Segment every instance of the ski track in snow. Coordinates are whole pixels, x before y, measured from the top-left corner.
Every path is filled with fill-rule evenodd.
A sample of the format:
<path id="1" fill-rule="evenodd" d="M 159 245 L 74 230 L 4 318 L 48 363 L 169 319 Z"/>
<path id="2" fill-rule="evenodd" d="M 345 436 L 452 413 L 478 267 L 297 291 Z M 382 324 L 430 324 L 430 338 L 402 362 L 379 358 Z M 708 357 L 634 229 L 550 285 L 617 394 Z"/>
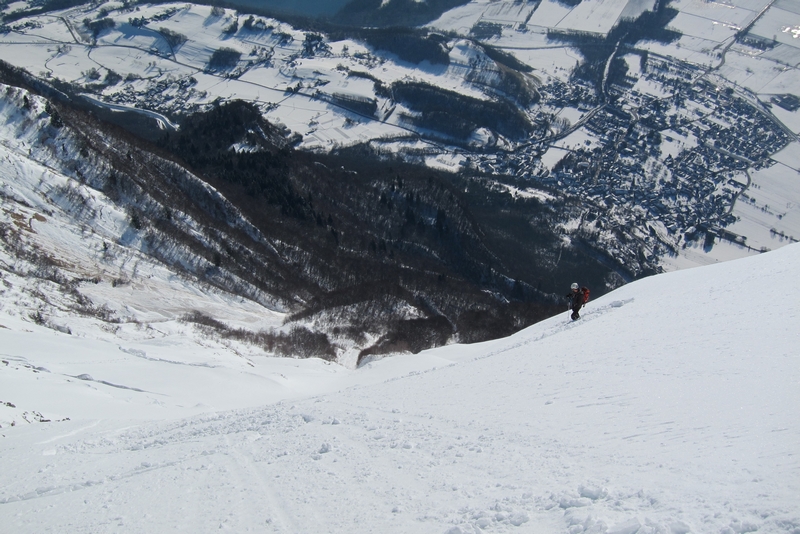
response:
<path id="1" fill-rule="evenodd" d="M 448 346 L 415 355 L 395 355 L 352 371 L 317 360 L 270 359 L 239 345 L 224 345 L 174 321 L 176 314 L 191 309 L 214 309 L 240 324 L 280 323 L 280 316 L 191 286 L 138 254 L 120 249 L 116 262 L 101 263 L 97 251 L 103 239 L 85 233 L 54 209 L 70 200 L 55 185 L 81 187 L 49 168 L 45 151 L 39 164 L 22 157 L 31 141 L 7 135 L 14 142 L 0 147 L 4 210 L 0 217 L 91 275 L 130 274 L 131 286 L 92 285 L 85 292 L 143 320 L 110 325 L 74 316 L 58 306 L 62 296 L 45 281 L 31 281 L 11 269 L 12 258 L 3 250 L 0 296 L 2 358 L 0 384 L 0 531 L 7 532 L 348 532 L 448 533 L 509 532 L 589 534 L 800 533 L 800 426 L 800 340 L 797 272 L 800 244 L 739 261 L 642 279 L 588 304 L 580 321 L 570 322 L 566 312 L 507 338 L 468 346 Z M 116 239 L 125 226 L 123 213 L 99 208 L 100 230 Z M 51 329 L 30 321 L 39 294 L 53 309 Z"/>
<path id="2" fill-rule="evenodd" d="M 149 532 L 153 531 L 478 533 L 495 532 L 638 534 L 773 532 L 796 534 L 800 527 L 798 442 L 798 303 L 775 306 L 776 287 L 793 291 L 800 248 L 792 246 L 748 260 L 643 279 L 588 304 L 578 322 L 569 321 L 567 311 L 508 338 L 469 346 L 447 346 L 415 356 L 394 356 L 349 372 L 317 362 L 252 358 L 252 369 L 237 356 L 216 355 L 219 348 L 174 336 L 140 348 L 49 331 L 9 316 L 0 332 L 5 355 L 0 369 L 0 401 L 15 403 L 15 409 L 0 404 L 0 415 L 55 411 L 63 421 L 0 428 L 0 517 L 12 532 Z M 238 404 L 245 407 L 232 411 L 213 408 Z"/>
<path id="3" fill-rule="evenodd" d="M 519 348 L 542 340 L 543 339 L 579 326 L 583 323 L 596 319 L 601 315 L 632 302 L 635 299 L 632 298 L 620 301 L 614 301 L 609 304 L 598 307 L 595 307 L 591 304 L 585 305 L 581 312 L 580 320 L 574 321 L 571 318 L 567 320 L 566 324 L 561 325 L 557 324 L 551 328 L 542 332 L 536 336 L 521 340 L 513 344 L 493 352 L 487 353 L 479 358 L 487 358 L 510 350 Z M 568 310 L 567 317 L 571 316 L 572 311 Z"/>
<path id="4" fill-rule="evenodd" d="M 261 406 L 164 421 L 138 422 L 111 418 L 15 428 L 0 443 L 4 465 L 0 495 L 0 513 L 16 532 L 39 532 L 41 528 L 79 532 L 207 531 L 258 532 L 427 532 L 455 534 L 489 532 L 639 534 L 775 532 L 795 534 L 800 529 L 797 407 L 800 401 L 795 331 L 786 330 L 800 315 L 797 303 L 775 310 L 771 289 L 792 286 L 800 248 L 794 246 L 745 262 L 680 272 L 637 281 L 588 305 L 580 322 L 565 322 L 565 314 L 526 329 L 511 338 L 469 346 L 451 346 L 426 352 L 443 360 L 436 368 L 407 371 L 374 383 L 362 378 L 337 391 Z M 401 364 L 403 355 L 375 362 L 353 373 L 363 377 Z"/>
<path id="5" fill-rule="evenodd" d="M 179 361 L 153 357 L 148 357 L 145 351 L 136 349 L 127 349 L 119 346 L 119 350 L 123 352 L 148 361 L 164 363 L 175 365 L 183 365 L 193 367 L 203 367 L 211 369 L 221 367 L 221 366 L 209 364 L 204 362 L 191 362 Z"/>

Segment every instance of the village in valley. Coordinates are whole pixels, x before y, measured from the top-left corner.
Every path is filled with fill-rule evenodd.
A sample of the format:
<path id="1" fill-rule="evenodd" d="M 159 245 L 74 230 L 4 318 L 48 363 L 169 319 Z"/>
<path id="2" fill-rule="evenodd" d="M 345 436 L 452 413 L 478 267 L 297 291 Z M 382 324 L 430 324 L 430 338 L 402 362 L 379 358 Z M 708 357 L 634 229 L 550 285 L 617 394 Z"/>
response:
<path id="1" fill-rule="evenodd" d="M 249 0 L 151 3 L 127 0 L 0 0 L 0 459 L 0 516 L 4 532 L 211 532 L 687 534 L 691 532 L 800 534 L 800 404 L 796 299 L 772 295 L 797 286 L 800 240 L 800 0 Z M 262 8 L 279 4 L 347 11 L 354 25 L 279 16 Z M 569 302 L 573 284 L 592 299 Z"/>
<path id="2" fill-rule="evenodd" d="M 362 143 L 412 162 L 495 181 L 515 197 L 554 195 L 580 203 L 564 235 L 592 243 L 636 275 L 642 270 L 668 270 L 754 254 L 800 239 L 800 113 L 798 61 L 800 12 L 787 0 L 732 0 L 720 3 L 674 0 L 666 4 L 677 13 L 665 26 L 676 38 L 615 42 L 601 82 L 574 75 L 583 58 L 572 38 L 607 38 L 620 23 L 661 7 L 657 3 L 620 0 L 602 3 L 523 2 L 507 0 L 496 2 L 470 2 L 429 23 L 415 42 L 401 35 L 395 54 L 358 38 L 335 38 L 241 11 L 190 4 L 106 3 L 24 18 L 21 3 L 6 5 L 6 13 L 17 11 L 0 35 L 4 48 L 27 47 L 16 63 L 47 79 L 83 89 L 82 96 L 117 113 L 147 113 L 168 129 L 172 118 L 224 101 L 239 99 L 257 103 L 268 120 L 283 127 L 299 149 L 324 152 Z M 398 86 L 447 101 L 455 111 L 485 101 L 487 107 L 466 118 L 478 125 L 468 137 L 454 136 L 452 120 L 427 120 L 427 103 L 397 97 Z M 511 102 L 524 116 L 521 131 L 488 119 L 497 100 Z M 519 105 L 519 78 L 536 90 L 531 104 Z M 430 59 L 398 57 L 412 46 L 420 45 Z"/>
<path id="3" fill-rule="evenodd" d="M 587 88 L 583 91 L 558 83 L 542 86 L 543 104 L 558 108 L 566 104 L 592 111 L 582 125 L 580 134 L 557 135 L 566 142 L 531 143 L 508 153 L 469 159 L 476 170 L 501 176 L 511 176 L 580 198 L 598 207 L 584 218 L 581 225 L 588 233 L 613 229 L 636 238 L 635 228 L 650 228 L 650 235 L 642 234 L 642 239 L 651 242 L 653 254 L 678 253 L 679 246 L 698 241 L 707 247 L 718 238 L 748 249 L 747 237 L 725 228 L 738 220 L 732 209 L 738 200 L 767 211 L 748 191 L 753 185 L 750 170 L 767 169 L 778 164 L 769 157 L 787 147 L 797 137 L 770 114 L 770 107 L 730 84 L 702 79 L 702 70 L 684 64 L 677 65 L 662 58 L 650 58 L 637 78 L 628 77 L 623 84 L 610 86 L 611 101 L 598 106 Z M 564 155 L 550 168 L 543 162 L 542 155 L 554 148 Z M 574 94 L 591 96 L 587 101 L 575 101 Z M 799 233 L 785 238 L 793 242 L 800 238 Z"/>

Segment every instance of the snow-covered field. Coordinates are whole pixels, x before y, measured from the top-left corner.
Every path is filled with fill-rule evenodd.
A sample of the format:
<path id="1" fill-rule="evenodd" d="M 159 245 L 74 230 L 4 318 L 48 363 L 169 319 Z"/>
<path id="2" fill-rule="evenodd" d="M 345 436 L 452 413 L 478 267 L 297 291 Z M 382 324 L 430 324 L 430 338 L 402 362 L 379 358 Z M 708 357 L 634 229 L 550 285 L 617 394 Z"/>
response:
<path id="1" fill-rule="evenodd" d="M 747 234 L 749 245 L 782 249 L 743 259 L 643 279 L 589 303 L 578 323 L 569 322 L 565 313 L 505 339 L 468 346 L 454 345 L 416 355 L 398 355 L 363 366 L 269 357 L 256 347 L 213 337 L 179 318 L 188 311 L 210 312 L 230 326 L 250 329 L 281 328 L 282 313 L 190 282 L 124 244 L 128 218 L 94 190 L 69 178 L 65 167 L 78 150 L 62 129 L 57 140 L 64 159 L 44 149 L 44 100 L 30 98 L 31 116 L 19 111 L 24 94 L 10 89 L 0 108 L 3 124 L 0 139 L 0 223 L 61 262 L 60 269 L 83 278 L 78 291 L 122 320 L 111 323 L 73 313 L 55 283 L 27 273 L 24 262 L 3 251 L 0 264 L 0 532 L 345 532 L 462 533 L 495 532 L 634 534 L 800 532 L 800 388 L 798 244 L 788 244 L 798 226 L 797 143 L 775 156 L 778 165 L 749 175 L 754 185 L 735 203 L 733 231 Z M 367 95 L 368 82 L 326 67 L 320 57 L 296 58 L 291 70 L 258 65 L 236 81 L 201 72 L 210 53 L 220 46 L 240 46 L 221 33 L 229 19 L 212 16 L 210 7 L 184 5 L 160 25 L 191 37 L 169 60 L 127 47 L 165 44 L 127 24 L 128 13 L 97 48 L 78 44 L 64 20 L 55 18 L 46 27 L 4 35 L 3 56 L 20 50 L 19 61 L 35 73 L 43 68 L 75 81 L 92 67 L 116 62 L 111 46 L 128 54 L 118 68 L 123 76 L 195 75 L 197 98 L 238 97 L 276 102 L 270 113 L 304 134 L 308 145 L 321 146 L 355 138 L 395 134 L 396 124 L 346 122 L 324 103 L 284 89 L 298 81 L 323 80 L 325 91 Z M 470 29 L 482 17 L 505 24 L 501 41 L 520 58 L 564 80 L 577 59 L 566 47 L 537 51 L 542 38 L 521 30 L 518 19 L 530 5 L 477 1 L 444 15 Z M 332 57 L 354 70 L 370 68 L 388 80 L 414 75 L 455 88 L 457 73 L 474 55 L 466 43 L 453 48 L 451 65 L 441 73 L 388 62 L 372 65 L 357 56 L 360 45 L 338 43 Z M 748 60 L 729 54 L 726 65 L 757 91 L 787 92 L 797 72 L 776 73 L 764 84 L 772 66 L 748 74 Z M 684 2 L 686 15 L 708 19 L 703 10 L 732 14 L 739 25 L 764 5 L 756 0 L 728 3 Z M 710 252 L 688 247 L 673 267 L 685 267 L 752 254 L 735 244 L 717 243 Z M 241 49 L 270 45 L 276 55 L 297 55 L 304 35 L 283 25 Z M 715 65 L 714 42 L 708 36 L 684 39 L 679 53 Z M 63 214 L 72 197 L 91 205 L 96 220 L 80 222 Z M 431 165 L 456 167 L 456 155 L 431 156 Z M 206 27 L 215 28 L 215 41 L 191 40 Z M 165 6 L 144 6 L 134 16 L 157 16 Z M 545 0 L 536 11 L 541 15 L 566 7 Z M 586 144 L 586 134 L 578 131 L 561 146 Z M 274 40 L 281 33 L 295 36 L 285 50 Z M 580 114 L 567 110 L 563 117 L 575 122 Z M 555 159 L 563 150 L 555 147 L 545 157 Z M 795 113 L 784 122 L 796 131 Z"/>
<path id="2" fill-rule="evenodd" d="M 556 80 L 572 86 L 571 74 L 582 59 L 580 53 L 563 42 L 548 39 L 548 29 L 608 33 L 620 19 L 631 19 L 654 6 L 653 0 L 610 0 L 582 2 L 573 8 L 557 1 L 476 0 L 448 11 L 427 25 L 430 30 L 448 32 L 449 65 L 413 64 L 349 38 L 333 42 L 322 35 L 318 48 L 309 49 L 315 35 L 274 19 L 208 6 L 187 4 L 87 5 L 14 21 L 8 33 L 0 33 L 4 59 L 39 75 L 81 85 L 111 106 L 147 108 L 168 116 L 221 99 L 239 99 L 258 103 L 267 119 L 300 135 L 300 149 L 319 151 L 368 142 L 383 150 L 406 154 L 407 159 L 458 172 L 468 159 L 434 139 L 426 139 L 407 119 L 413 112 L 376 91 L 376 81 L 386 87 L 402 79 L 422 82 L 482 99 L 487 98 L 483 81 L 500 76 L 486 54 L 468 37 L 480 34 L 480 39 L 507 52 L 534 69 L 531 76 L 545 85 Z M 769 103 L 775 95 L 794 92 L 798 84 L 797 51 L 800 14 L 793 0 L 728 0 L 721 2 L 674 0 L 668 5 L 680 12 L 668 25 L 684 35 L 676 44 L 642 41 L 636 47 L 698 68 L 695 78 L 705 77 L 721 87 L 733 85 L 754 102 Z M 792 185 L 798 166 L 780 159 L 780 164 L 753 175 L 755 187 L 736 202 L 733 213 L 741 219 L 732 230 L 744 236 L 755 250 L 777 246 L 786 240 L 780 233 L 798 237 Z M 578 147 L 597 147 L 603 143 L 595 133 L 581 127 L 568 137 L 555 142 L 536 164 L 536 172 L 551 171 L 561 158 Z M 749 249 L 720 243 L 711 253 L 698 249 L 663 262 L 665 268 L 696 265 L 750 254 Z M 629 74 L 640 77 L 634 91 L 668 100 L 673 89 L 641 76 L 639 55 L 628 54 Z M 697 144 L 697 138 L 665 130 L 661 161 Z M 591 110 L 561 105 L 528 110 L 532 117 L 544 109 L 575 125 Z M 511 147 L 506 140 L 479 127 L 469 139 L 472 147 Z M 782 195 L 787 188 L 791 191 L 785 209 L 791 216 L 779 218 L 768 210 L 753 214 L 753 208 Z M 800 133 L 800 113 L 772 105 L 772 112 L 791 132 Z M 341 97 L 375 104 L 375 112 L 369 115 L 333 103 Z M 213 54 L 226 50 L 241 54 L 233 66 L 211 68 Z M 735 42 L 736 33 L 751 26 L 749 36 L 771 42 L 759 47 L 749 42 Z M 114 21 L 94 36 L 85 21 Z M 7 5 L 6 13 L 27 7 L 24 3 Z M 480 85 L 467 82 L 480 70 Z"/>
<path id="3" fill-rule="evenodd" d="M 574 6 L 552 0 L 544 0 L 540 2 L 521 2 L 513 0 L 475 0 L 462 6 L 447 11 L 436 20 L 428 24 L 432 27 L 446 29 L 466 34 L 476 25 L 482 23 L 502 26 L 504 34 L 517 34 L 520 38 L 529 31 L 536 33 L 544 33 L 549 27 L 564 31 L 590 32 L 605 36 L 618 22 L 621 16 L 634 18 L 643 11 L 653 8 L 654 2 L 650 0 L 600 0 L 589 2 L 581 2 Z"/>
<path id="4" fill-rule="evenodd" d="M 251 366 L 231 356 L 225 359 L 183 337 L 136 353 L 124 344 L 48 331 L 2 314 L 0 378 L 0 514 L 4 532 L 379 532 L 684 533 L 797 532 L 800 527 L 800 462 L 797 455 L 800 409 L 797 280 L 800 244 L 755 257 L 653 277 L 630 284 L 587 305 L 579 322 L 569 323 L 565 313 L 505 339 L 469 346 L 451 346 L 417 355 L 388 358 L 354 371 L 321 362 L 251 357 Z"/>

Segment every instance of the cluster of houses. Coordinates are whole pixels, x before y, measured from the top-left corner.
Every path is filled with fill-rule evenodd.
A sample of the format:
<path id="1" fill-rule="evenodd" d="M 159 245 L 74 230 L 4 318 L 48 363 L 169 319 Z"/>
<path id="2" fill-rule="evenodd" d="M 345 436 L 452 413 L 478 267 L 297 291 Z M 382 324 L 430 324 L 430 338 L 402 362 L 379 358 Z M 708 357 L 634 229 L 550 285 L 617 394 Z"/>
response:
<path id="1" fill-rule="evenodd" d="M 686 241 L 719 237 L 745 244 L 746 238 L 725 230 L 725 226 L 735 221 L 732 206 L 750 184 L 747 170 L 775 164 L 769 157 L 790 143 L 790 135 L 770 114 L 766 106 L 737 88 L 717 85 L 707 80 L 693 67 L 651 58 L 643 75 L 652 89 L 645 93 L 636 90 L 634 84 L 612 87 L 605 105 L 598 105 L 595 93 L 579 83 L 566 87 L 561 83 L 544 85 L 541 89 L 543 103 L 549 106 L 564 105 L 585 111 L 586 120 L 579 125 L 587 140 L 569 148 L 558 162 L 548 168 L 542 162 L 543 151 L 565 149 L 562 142 L 558 149 L 552 136 L 546 143 L 534 142 L 513 153 L 477 159 L 474 166 L 481 171 L 514 176 L 577 197 L 586 198 L 601 209 L 594 227 L 648 228 L 653 226 L 665 229 L 659 235 L 662 247 L 673 249 Z M 587 95 L 586 100 L 575 100 L 582 95 Z"/>
<path id="2" fill-rule="evenodd" d="M 699 68 L 653 56 L 643 59 L 638 80 L 629 76 L 599 91 L 593 83 L 550 79 L 540 88 L 541 104 L 532 122 L 537 126 L 533 138 L 510 151 L 466 157 L 467 165 L 484 173 L 529 181 L 574 197 L 590 199 L 599 214 L 592 222 L 593 228 L 659 228 L 660 245 L 669 248 L 709 235 L 732 239 L 744 244 L 745 239 L 723 229 L 735 220 L 731 208 L 750 185 L 747 170 L 773 164 L 769 157 L 788 144 L 790 136 L 769 112 L 770 103 L 764 104 L 737 87 L 712 82 Z M 155 82 L 151 79 L 146 96 L 123 92 L 115 95 L 120 104 L 137 105 L 146 97 L 149 107 L 170 108 L 186 106 L 195 93 L 194 78 L 177 79 L 167 76 Z M 335 94 L 328 97 L 332 104 L 368 115 L 374 114 L 375 100 Z M 786 94 L 771 104 L 792 108 L 798 99 Z M 581 116 L 572 124 L 558 116 L 561 109 L 575 110 L 566 116 Z M 557 163 L 544 155 L 550 150 L 563 155 Z"/>

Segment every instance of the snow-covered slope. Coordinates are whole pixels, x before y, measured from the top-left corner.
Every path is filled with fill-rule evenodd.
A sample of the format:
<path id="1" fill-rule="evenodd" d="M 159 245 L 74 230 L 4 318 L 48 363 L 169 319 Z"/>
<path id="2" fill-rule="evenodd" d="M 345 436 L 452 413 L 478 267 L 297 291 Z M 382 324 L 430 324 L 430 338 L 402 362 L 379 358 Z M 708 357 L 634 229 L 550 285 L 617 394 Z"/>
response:
<path id="1" fill-rule="evenodd" d="M 73 315 L 70 328 L 80 335 L 82 321 L 74 317 L 76 309 L 85 318 L 93 316 L 120 326 L 172 320 L 194 309 L 206 314 L 221 307 L 229 309 L 238 308 L 242 314 L 233 321 L 240 327 L 247 323 L 263 328 L 280 324 L 284 314 L 276 311 L 280 306 L 265 307 L 188 280 L 178 271 L 155 259 L 144 238 L 131 224 L 131 210 L 135 208 L 136 200 L 115 203 L 103 190 L 103 182 L 108 175 L 122 171 L 102 151 L 88 150 L 89 141 L 73 128 L 52 126 L 58 115 L 45 99 L 23 90 L 0 84 L 4 97 L 0 102 L 0 226 L 3 244 L 0 254 L 0 277 L 4 277 L 6 300 L 17 294 L 10 310 L 24 317 L 37 312 L 42 316 Z M 179 221 L 187 233 L 200 236 L 206 230 L 192 216 L 175 209 L 173 219 Z M 195 260 L 176 245 L 174 265 L 189 265 Z M 254 231 L 234 208 L 230 208 L 235 224 L 249 232 Z M 191 177 L 204 190 L 223 198 L 195 177 Z M 99 141 L 107 146 L 122 143 L 110 137 Z M 180 199 L 172 198 L 170 205 L 176 205 Z M 83 295 L 76 301 L 77 292 Z"/>
<path id="2" fill-rule="evenodd" d="M 800 244 L 758 256 L 644 279 L 589 303 L 580 322 L 569 323 L 566 312 L 505 339 L 468 346 L 451 346 L 414 356 L 389 358 L 353 371 L 320 362 L 253 358 L 240 366 L 176 333 L 170 346 L 157 341 L 145 350 L 98 339 L 70 337 L 2 314 L 0 334 L 0 415 L 0 519 L 8 532 L 210 532 L 482 532 L 581 533 L 796 532 L 800 531 L 799 389 L 797 274 Z M 33 421 L 39 411 L 52 421 L 25 423 L 22 412 Z M 5 312 L 15 304 L 2 295 Z"/>

